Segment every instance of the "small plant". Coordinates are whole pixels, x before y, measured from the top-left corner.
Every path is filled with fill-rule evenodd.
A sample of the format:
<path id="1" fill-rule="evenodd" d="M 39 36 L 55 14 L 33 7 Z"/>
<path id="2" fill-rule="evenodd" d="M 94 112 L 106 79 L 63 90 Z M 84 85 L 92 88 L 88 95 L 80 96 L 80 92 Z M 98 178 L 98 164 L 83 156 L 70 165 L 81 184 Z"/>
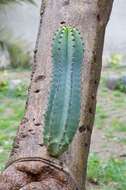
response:
<path id="1" fill-rule="evenodd" d="M 112 130 L 120 132 L 126 132 L 126 126 L 125 122 L 123 122 L 117 119 L 113 119 L 111 122 L 111 126 Z"/>
<path id="2" fill-rule="evenodd" d="M 91 154 L 90 155 L 88 163 L 88 180 L 93 182 L 97 184 L 98 182 L 99 184 L 101 173 L 100 175 L 101 168 L 102 170 L 101 166 L 101 162 L 98 156 L 96 155 L 98 154 L 93 153 Z"/>
<path id="3" fill-rule="evenodd" d="M 116 89 L 117 90 L 121 92 L 126 93 L 126 83 L 121 79 L 117 82 Z"/>
<path id="4" fill-rule="evenodd" d="M 8 53 L 8 57 L 10 65 L 13 68 L 29 68 L 31 60 L 31 56 L 27 49 L 28 49 L 27 44 L 22 40 L 17 40 L 13 39 L 13 35 L 11 33 L 7 32 L 6 31 L 5 29 L 1 29 L 0 32 L 0 47 L 1 51 L 6 52 Z"/>
<path id="5" fill-rule="evenodd" d="M 0 9 L 2 5 L 5 5 L 13 3 L 19 3 L 20 4 L 22 2 L 26 2 L 30 3 L 35 4 L 35 1 L 33 0 L 0 0 Z"/>
<path id="6" fill-rule="evenodd" d="M 126 172 L 126 162 L 125 160 L 121 160 L 114 158 L 112 158 L 108 160 L 104 161 L 100 159 L 100 157 L 96 156 L 98 155 L 94 153 L 90 155 L 88 163 L 88 177 L 89 181 L 96 183 L 102 186 L 106 189 L 110 190 L 110 189 L 119 190 L 125 190 L 126 188 L 126 180 L 125 182 L 126 175 L 125 170 Z M 106 185 L 106 188 L 105 187 Z"/>
<path id="7" fill-rule="evenodd" d="M 107 113 L 103 108 L 102 106 L 98 105 L 97 104 L 96 111 L 95 122 L 95 126 L 100 129 L 103 128 L 104 123 L 107 117 L 108 117 Z"/>
<path id="8" fill-rule="evenodd" d="M 12 97 L 16 97 L 25 98 L 27 94 L 27 88 L 28 88 L 26 84 L 22 83 L 19 84 L 12 89 L 10 87 L 9 81 L 7 80 L 3 80 L 5 81 L 0 81 L 0 95 L 3 95 L 4 97 L 4 95 Z"/>
<path id="9" fill-rule="evenodd" d="M 113 68 L 117 68 L 120 64 L 122 62 L 123 56 L 120 54 L 113 53 L 109 59 L 108 61 L 108 65 Z"/>
<path id="10" fill-rule="evenodd" d="M 10 96 L 13 94 L 9 94 L 8 96 L 3 95 L 0 99 L 0 172 L 3 168 L 4 170 L 4 165 L 9 155 L 10 150 L 12 146 L 13 140 L 16 134 L 16 130 L 19 124 L 22 117 L 23 117 L 25 105 L 25 98 L 18 97 L 13 95 L 14 96 Z M 7 95 L 8 93 L 8 87 L 7 89 Z M 3 92 L 0 92 L 0 94 L 3 94 Z"/>
<path id="11" fill-rule="evenodd" d="M 12 94 L 16 97 L 26 97 L 27 91 L 27 86 L 24 84 L 20 84 L 13 90 Z"/>
<path id="12" fill-rule="evenodd" d="M 26 48 L 24 46 L 21 42 L 15 42 L 8 44 L 8 51 L 10 56 L 11 66 L 13 68 L 17 68 L 19 67 L 24 68 L 28 68 L 30 65 L 31 58 L 29 53 L 27 51 L 26 53 Z"/>
<path id="13" fill-rule="evenodd" d="M 0 92 L 4 93 L 7 92 L 8 88 L 8 81 L 7 80 L 4 80 L 0 81 Z"/>

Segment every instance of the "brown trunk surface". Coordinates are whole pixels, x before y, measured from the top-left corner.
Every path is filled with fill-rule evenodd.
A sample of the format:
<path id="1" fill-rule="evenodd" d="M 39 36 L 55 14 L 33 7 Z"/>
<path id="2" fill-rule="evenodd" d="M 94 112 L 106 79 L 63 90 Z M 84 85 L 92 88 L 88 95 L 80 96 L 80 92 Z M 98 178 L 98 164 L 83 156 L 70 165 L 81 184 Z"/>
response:
<path id="1" fill-rule="evenodd" d="M 43 190 L 85 190 L 85 185 L 87 161 L 89 151 L 92 128 L 94 120 L 96 103 L 96 95 L 100 77 L 102 61 L 102 54 L 105 30 L 111 11 L 113 0 L 42 0 L 40 26 L 36 45 L 33 68 L 27 103 L 26 106 L 26 111 L 23 119 L 20 124 L 9 160 L 4 171 L 0 177 L 0 190 L 32 190 L 30 189 Z M 81 113 L 80 126 L 74 139 L 68 151 L 58 159 L 49 156 L 45 146 L 43 144 L 43 136 L 42 138 L 44 115 L 47 104 L 47 99 L 50 86 L 52 65 L 51 62 L 51 45 L 54 32 L 62 25 L 69 25 L 74 26 L 80 30 L 85 42 L 85 56 L 82 70 Z"/>

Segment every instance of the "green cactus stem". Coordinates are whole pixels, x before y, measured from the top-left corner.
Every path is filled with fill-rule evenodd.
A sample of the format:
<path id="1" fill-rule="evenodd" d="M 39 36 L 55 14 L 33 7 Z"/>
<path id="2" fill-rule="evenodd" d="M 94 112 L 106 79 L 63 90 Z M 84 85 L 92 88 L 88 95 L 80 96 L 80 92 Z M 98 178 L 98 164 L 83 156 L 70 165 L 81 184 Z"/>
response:
<path id="1" fill-rule="evenodd" d="M 49 154 L 55 157 L 59 157 L 63 152 L 67 150 L 69 145 L 72 141 L 78 127 L 80 118 L 81 91 L 81 68 L 83 59 L 84 49 L 83 41 L 78 30 L 69 26 L 66 26 L 61 28 L 56 32 L 53 40 L 52 53 L 52 62 L 53 66 L 52 77 L 52 82 L 49 97 L 47 110 L 45 116 L 44 138 L 44 142 L 47 147 Z"/>

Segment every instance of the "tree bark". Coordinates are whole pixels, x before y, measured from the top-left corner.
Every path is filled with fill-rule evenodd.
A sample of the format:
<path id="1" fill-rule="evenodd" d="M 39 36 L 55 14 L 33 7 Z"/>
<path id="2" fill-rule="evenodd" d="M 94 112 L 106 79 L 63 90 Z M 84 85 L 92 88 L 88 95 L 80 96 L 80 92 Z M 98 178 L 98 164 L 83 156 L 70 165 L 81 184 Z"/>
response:
<path id="1" fill-rule="evenodd" d="M 0 190 L 28 190 L 32 189 L 41 190 L 85 190 L 85 186 L 87 163 L 91 136 L 95 113 L 97 88 L 99 83 L 102 63 L 102 55 L 105 30 L 110 14 L 113 2 L 113 0 L 57 0 L 42 0 L 40 25 L 34 56 L 34 61 L 30 87 L 29 89 L 28 98 L 26 105 L 26 111 L 18 129 L 11 154 L 8 162 L 0 178 Z M 70 149 L 58 159 L 49 156 L 46 148 L 43 143 L 43 137 L 44 115 L 46 110 L 51 78 L 52 65 L 51 60 L 51 45 L 54 32 L 62 25 L 67 25 L 74 26 L 79 29 L 84 40 L 85 44 L 85 54 L 83 63 L 82 74 L 81 105 L 81 112 L 80 125 L 72 143 L 69 148 Z"/>

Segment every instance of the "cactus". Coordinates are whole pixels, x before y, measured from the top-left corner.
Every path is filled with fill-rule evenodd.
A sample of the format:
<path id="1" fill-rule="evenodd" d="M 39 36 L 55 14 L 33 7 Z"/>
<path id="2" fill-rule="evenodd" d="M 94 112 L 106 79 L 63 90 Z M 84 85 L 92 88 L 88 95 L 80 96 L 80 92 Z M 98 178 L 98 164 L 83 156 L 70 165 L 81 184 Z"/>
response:
<path id="1" fill-rule="evenodd" d="M 56 157 L 60 156 L 63 152 L 67 150 L 70 143 L 71 143 L 76 131 L 79 124 L 80 116 L 81 82 L 81 68 L 83 57 L 83 44 L 82 39 L 78 30 L 68 26 L 66 26 L 59 29 L 56 33 L 53 40 L 52 53 L 52 62 L 53 66 L 52 77 L 52 81 L 47 110 L 45 116 L 44 138 L 44 142 L 50 155 Z"/>

